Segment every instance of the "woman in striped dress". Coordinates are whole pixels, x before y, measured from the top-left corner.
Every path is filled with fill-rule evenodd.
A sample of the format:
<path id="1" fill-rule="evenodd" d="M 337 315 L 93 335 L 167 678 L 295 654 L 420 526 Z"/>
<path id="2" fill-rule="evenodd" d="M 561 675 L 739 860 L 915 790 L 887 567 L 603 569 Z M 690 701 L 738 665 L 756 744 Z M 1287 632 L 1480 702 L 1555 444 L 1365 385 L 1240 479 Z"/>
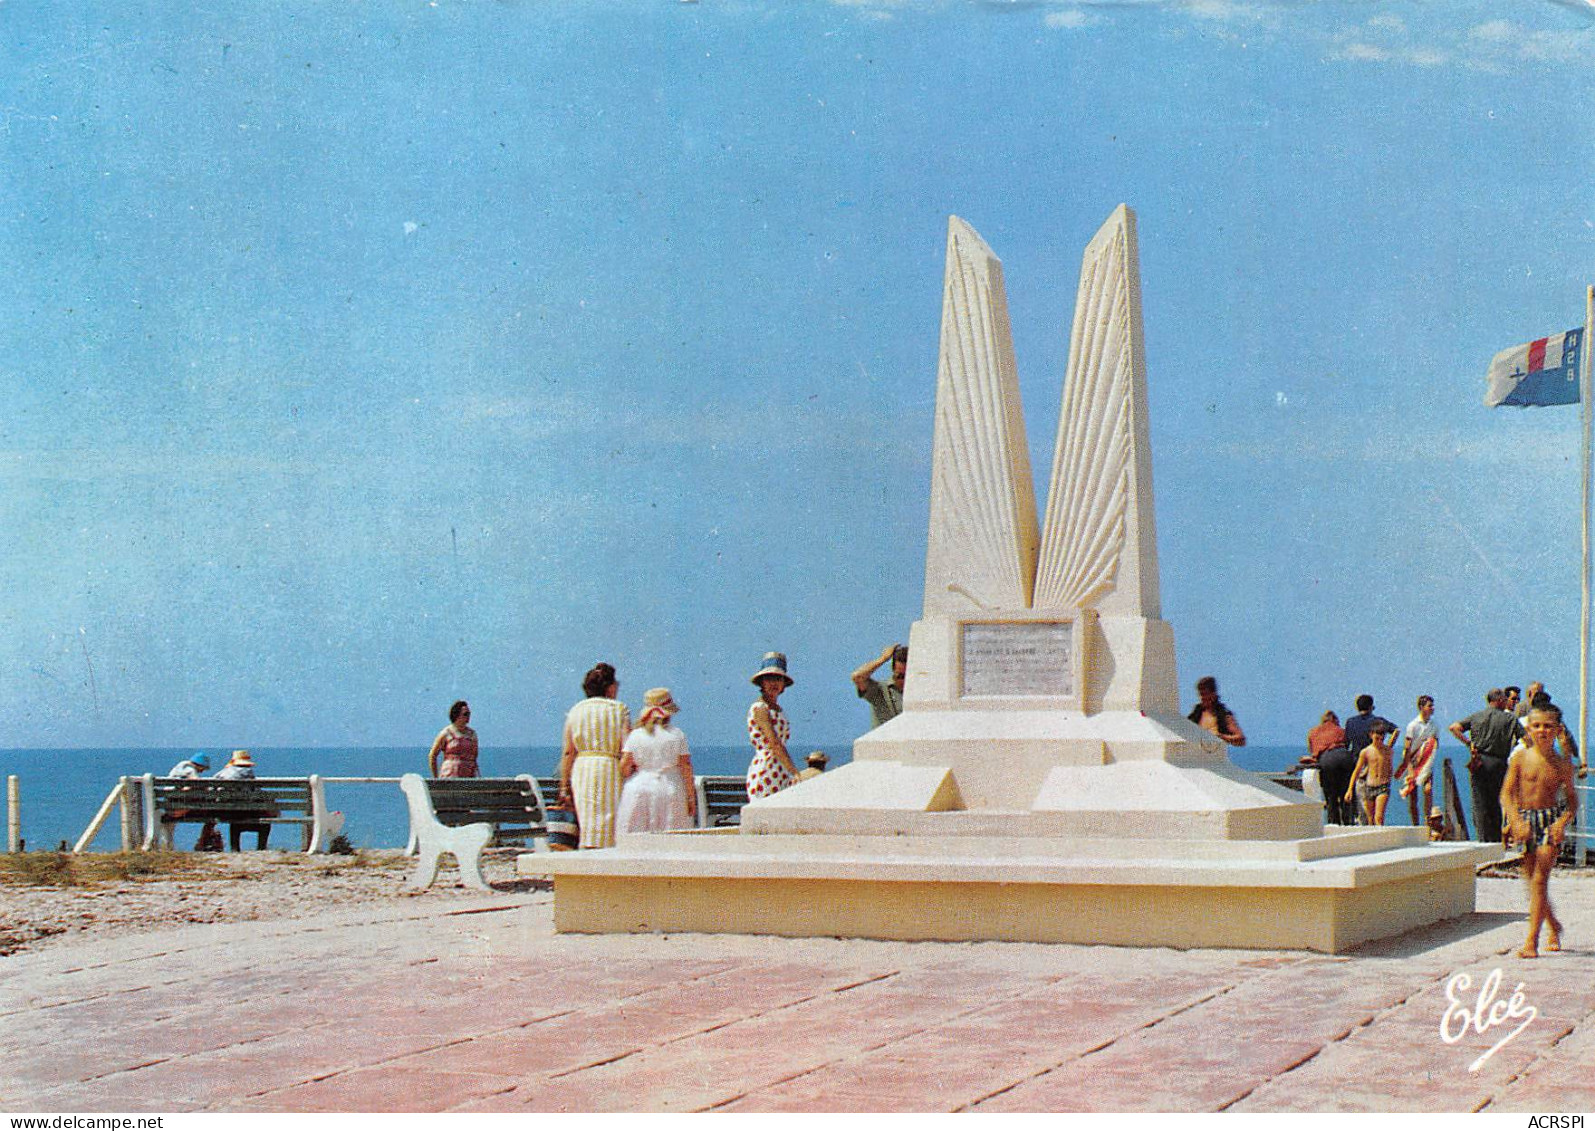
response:
<path id="1" fill-rule="evenodd" d="M 569 711 L 564 727 L 559 775 L 561 804 L 574 803 L 579 826 L 581 848 L 612 847 L 615 843 L 616 814 L 621 788 L 619 765 L 623 742 L 632 729 L 629 709 L 617 699 L 619 685 L 613 665 L 600 662 L 585 675 L 582 686 L 587 697 Z"/>
<path id="2" fill-rule="evenodd" d="M 747 790 L 750 800 L 771 795 L 797 782 L 797 771 L 787 750 L 790 734 L 790 722 L 778 702 L 779 696 L 794 682 L 788 674 L 786 656 L 778 652 L 766 653 L 761 669 L 752 676 L 751 682 L 760 688 L 761 696 L 750 706 L 747 724 L 754 755 L 747 773 Z"/>

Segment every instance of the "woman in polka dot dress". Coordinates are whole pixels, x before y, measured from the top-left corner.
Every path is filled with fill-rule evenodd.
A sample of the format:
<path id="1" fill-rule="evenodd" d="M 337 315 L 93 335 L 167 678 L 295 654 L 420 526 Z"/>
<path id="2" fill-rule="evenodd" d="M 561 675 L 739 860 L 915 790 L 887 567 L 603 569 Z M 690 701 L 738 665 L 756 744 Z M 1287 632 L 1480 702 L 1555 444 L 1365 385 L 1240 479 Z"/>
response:
<path id="1" fill-rule="evenodd" d="M 790 733 L 789 720 L 778 704 L 779 695 L 794 682 L 787 673 L 787 660 L 785 654 L 772 652 L 765 655 L 761 669 L 750 680 L 761 689 L 761 696 L 749 709 L 747 723 L 754 754 L 747 773 L 747 790 L 750 800 L 771 795 L 797 782 L 797 771 L 787 750 Z"/>

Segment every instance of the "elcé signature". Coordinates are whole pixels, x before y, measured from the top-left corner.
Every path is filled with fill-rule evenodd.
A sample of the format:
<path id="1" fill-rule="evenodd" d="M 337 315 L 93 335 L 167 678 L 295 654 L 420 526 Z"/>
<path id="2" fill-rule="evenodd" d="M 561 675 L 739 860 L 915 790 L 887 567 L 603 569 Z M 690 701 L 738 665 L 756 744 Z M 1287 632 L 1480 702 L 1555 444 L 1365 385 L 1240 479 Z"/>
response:
<path id="1" fill-rule="evenodd" d="M 1518 983 L 1506 1001 L 1496 1000 L 1502 980 L 1502 970 L 1496 967 L 1484 980 L 1472 1009 L 1458 999 L 1458 991 L 1465 992 L 1472 987 L 1472 977 L 1466 972 L 1455 973 L 1447 982 L 1445 991 L 1448 1003 L 1439 1025 L 1441 1039 L 1448 1044 L 1454 1044 L 1462 1040 L 1470 1030 L 1482 1035 L 1492 1028 L 1521 1019 L 1516 1028 L 1505 1035 L 1469 1065 L 1468 1072 L 1475 1072 L 1495 1053 L 1526 1029 L 1537 1018 L 1537 1008 L 1525 1002 L 1523 982 Z"/>

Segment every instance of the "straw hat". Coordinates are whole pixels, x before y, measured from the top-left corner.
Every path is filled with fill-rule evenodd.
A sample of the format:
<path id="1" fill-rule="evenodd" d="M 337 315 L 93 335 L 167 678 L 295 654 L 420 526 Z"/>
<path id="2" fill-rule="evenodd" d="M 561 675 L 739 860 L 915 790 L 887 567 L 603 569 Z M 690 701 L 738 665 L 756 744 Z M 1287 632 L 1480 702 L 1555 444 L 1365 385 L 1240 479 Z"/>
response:
<path id="1" fill-rule="evenodd" d="M 785 682 L 786 687 L 792 686 L 795 682 L 787 672 L 787 658 L 784 653 L 776 652 L 768 652 L 764 655 L 761 669 L 754 673 L 750 680 L 756 686 L 764 676 L 775 675 L 780 676 Z"/>
<path id="2" fill-rule="evenodd" d="M 231 753 L 230 764 L 246 767 L 253 767 L 254 763 L 248 750 L 236 750 Z"/>
<path id="3" fill-rule="evenodd" d="M 644 697 L 644 709 L 658 709 L 672 715 L 680 710 L 679 705 L 675 702 L 669 689 L 662 687 L 646 690 Z"/>

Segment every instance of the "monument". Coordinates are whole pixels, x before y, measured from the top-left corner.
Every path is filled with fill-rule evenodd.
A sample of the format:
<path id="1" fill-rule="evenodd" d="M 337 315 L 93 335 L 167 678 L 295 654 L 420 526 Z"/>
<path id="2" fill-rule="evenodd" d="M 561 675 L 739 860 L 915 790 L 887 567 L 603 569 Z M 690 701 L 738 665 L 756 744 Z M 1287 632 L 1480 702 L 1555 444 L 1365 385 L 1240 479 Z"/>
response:
<path id="1" fill-rule="evenodd" d="M 999 260 L 965 221 L 949 220 L 923 610 L 912 630 L 904 713 L 856 741 L 852 763 L 746 806 L 739 831 L 626 837 L 611 851 L 520 857 L 522 874 L 555 876 L 555 927 L 575 931 L 711 931 L 913 939 L 1002 939 L 1186 946 L 1289 947 L 1333 951 L 1473 910 L 1475 865 L 1499 854 L 1486 845 L 1429 845 L 1424 828 L 1324 829 L 1321 807 L 1229 761 L 1222 742 L 1178 712 L 1173 631 L 1161 616 L 1135 214 L 1120 205 L 1085 249 L 1048 496 L 1039 525 Z"/>

